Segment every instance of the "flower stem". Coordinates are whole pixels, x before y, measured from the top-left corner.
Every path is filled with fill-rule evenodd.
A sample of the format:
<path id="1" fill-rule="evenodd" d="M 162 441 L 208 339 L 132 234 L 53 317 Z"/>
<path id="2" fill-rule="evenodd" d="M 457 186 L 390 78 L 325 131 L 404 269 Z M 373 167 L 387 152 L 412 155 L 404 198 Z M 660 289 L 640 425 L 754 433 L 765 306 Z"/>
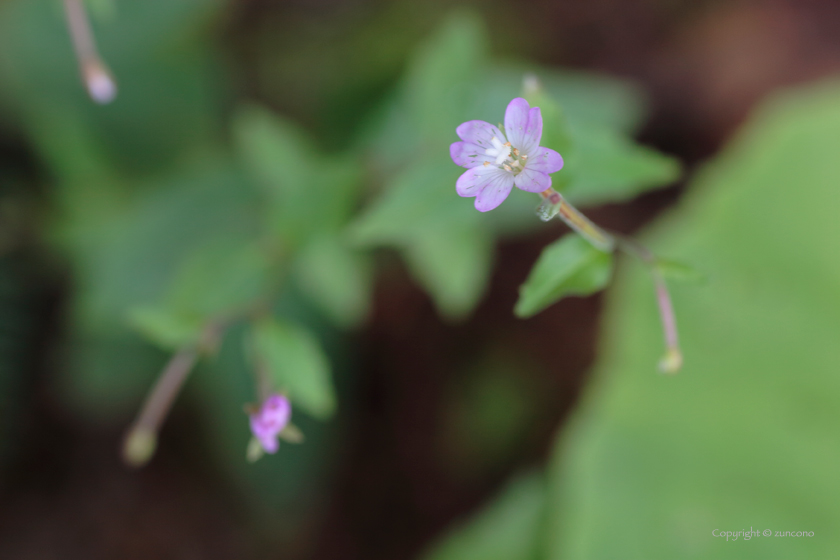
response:
<path id="1" fill-rule="evenodd" d="M 87 15 L 82 0 L 64 0 L 65 13 L 68 27 L 79 65 L 82 78 L 91 98 L 98 103 L 105 104 L 113 100 L 117 92 L 116 84 L 110 71 L 99 55 Z"/>
<path id="2" fill-rule="evenodd" d="M 600 250 L 611 253 L 615 248 L 616 242 L 613 236 L 595 224 L 569 203 L 565 199 L 561 194 L 550 188 L 540 193 L 543 200 L 539 210 L 540 218 L 547 221 L 556 215 L 561 219 L 571 228 Z"/>
<path id="3" fill-rule="evenodd" d="M 611 252 L 617 249 L 636 257 L 646 265 L 653 278 L 666 347 L 666 351 L 659 363 L 659 369 L 665 373 L 676 373 L 681 369 L 683 360 L 680 348 L 676 320 L 670 295 L 665 280 L 657 267 L 657 259 L 651 251 L 633 239 L 609 233 L 592 222 L 569 203 L 552 187 L 540 193 L 543 201 L 538 210 L 541 219 L 547 221 L 556 216 L 563 220 L 566 224 L 601 251 Z"/>

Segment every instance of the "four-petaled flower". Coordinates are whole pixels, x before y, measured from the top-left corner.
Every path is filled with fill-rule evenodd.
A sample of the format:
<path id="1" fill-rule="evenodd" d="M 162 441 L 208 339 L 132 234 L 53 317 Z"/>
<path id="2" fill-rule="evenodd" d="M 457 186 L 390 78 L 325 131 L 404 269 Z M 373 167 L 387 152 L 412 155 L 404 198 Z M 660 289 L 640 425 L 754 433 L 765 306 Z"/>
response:
<path id="1" fill-rule="evenodd" d="M 505 112 L 504 134 L 495 126 L 483 121 L 476 120 L 466 122 L 457 127 L 456 132 L 462 141 L 453 143 L 450 148 L 450 155 L 456 164 L 468 169 L 456 182 L 456 192 L 463 197 L 476 197 L 475 206 L 477 210 L 484 212 L 494 209 L 506 199 L 513 186 L 525 191 L 537 193 L 544 191 L 551 186 L 550 174 L 563 168 L 563 158 L 556 151 L 539 146 L 543 124 L 539 107 L 532 108 L 524 98 L 515 98 L 509 104 Z"/>
<path id="2" fill-rule="evenodd" d="M 250 425 L 252 433 L 266 452 L 273 455 L 278 449 L 278 436 L 286 427 L 291 417 L 291 405 L 287 397 L 279 394 L 272 394 L 263 403 L 258 411 L 250 415 Z"/>

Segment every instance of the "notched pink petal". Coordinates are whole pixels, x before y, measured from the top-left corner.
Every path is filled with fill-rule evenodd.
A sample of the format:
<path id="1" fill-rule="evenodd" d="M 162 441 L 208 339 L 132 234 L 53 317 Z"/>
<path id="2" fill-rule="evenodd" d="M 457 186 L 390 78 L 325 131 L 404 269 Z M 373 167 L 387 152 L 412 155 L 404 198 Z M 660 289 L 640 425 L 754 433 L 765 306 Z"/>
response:
<path id="1" fill-rule="evenodd" d="M 482 212 L 487 212 L 499 206 L 507 197 L 511 191 L 514 183 L 514 178 L 510 173 L 503 171 L 499 174 L 494 174 L 492 180 L 485 184 L 478 194 L 475 201 L 475 208 Z"/>
<path id="2" fill-rule="evenodd" d="M 495 159 L 485 154 L 486 150 L 477 145 L 464 142 L 455 142 L 450 147 L 450 155 L 453 161 L 458 165 L 466 168 L 470 168 L 482 165 L 486 161 L 491 162 Z"/>
<path id="3" fill-rule="evenodd" d="M 515 186 L 524 191 L 538 193 L 550 188 L 552 183 L 550 176 L 545 173 L 527 168 L 515 177 Z"/>
<path id="4" fill-rule="evenodd" d="M 464 122 L 456 128 L 456 132 L 463 142 L 476 145 L 485 149 L 492 147 L 492 138 L 496 137 L 504 144 L 507 140 L 504 134 L 495 126 L 484 121 L 476 120 Z"/>
<path id="5" fill-rule="evenodd" d="M 543 147 L 539 147 L 529 158 L 525 169 L 547 173 L 553 173 L 559 171 L 564 166 L 564 161 L 561 155 L 557 152 L 548 148 Z"/>
<path id="6" fill-rule="evenodd" d="M 478 195 L 482 188 L 499 176 L 511 174 L 495 166 L 485 166 L 481 165 L 470 169 L 461 175 L 456 182 L 456 192 L 463 197 L 473 197 Z"/>
<path id="7" fill-rule="evenodd" d="M 507 138 L 515 148 L 521 149 L 523 145 L 523 141 L 528 123 L 530 107 L 529 103 L 523 98 L 515 98 L 509 104 L 506 110 L 504 124 Z"/>
<path id="8" fill-rule="evenodd" d="M 528 120 L 524 130 L 521 142 L 521 146 L 517 146 L 523 154 L 529 155 L 539 147 L 543 128 L 543 120 L 541 114 L 541 110 L 537 107 L 529 109 L 528 116 Z"/>

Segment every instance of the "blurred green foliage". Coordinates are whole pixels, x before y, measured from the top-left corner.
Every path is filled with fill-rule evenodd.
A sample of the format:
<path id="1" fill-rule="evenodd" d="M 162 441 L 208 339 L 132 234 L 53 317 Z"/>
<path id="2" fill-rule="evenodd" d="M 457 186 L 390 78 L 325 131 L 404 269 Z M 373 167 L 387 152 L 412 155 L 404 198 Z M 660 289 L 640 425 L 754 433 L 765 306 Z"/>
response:
<path id="1" fill-rule="evenodd" d="M 343 107 L 357 125 L 342 143 L 309 134 L 302 125 L 265 106 L 238 101 L 229 85 L 232 73 L 215 41 L 226 4 L 218 0 L 172 0 L 165 2 L 92 2 L 94 32 L 120 86 L 117 100 L 107 107 L 95 106 L 84 96 L 59 4 L 48 0 L 10 0 L 0 5 L 0 118 L 25 139 L 46 171 L 48 224 L 46 236 L 72 268 L 74 291 L 64 359 L 57 385 L 64 400 L 82 416 L 125 424 L 172 350 L 199 343 L 211 327 L 226 331 L 217 348 L 206 348 L 200 366 L 186 386 L 188 398 L 208 429 L 203 438 L 221 467 L 257 508 L 283 517 L 309 493 L 323 490 L 336 440 L 333 427 L 317 423 L 341 408 L 334 381 L 343 375 L 341 330 L 361 326 L 370 311 L 376 248 L 395 248 L 445 318 L 467 317 L 485 294 L 497 239 L 541 227 L 534 214 L 537 198 L 517 190 L 500 209 L 483 216 L 453 190 L 461 170 L 451 162 L 448 149 L 459 123 L 474 119 L 501 121 L 506 104 L 523 91 L 523 77 L 533 72 L 543 85 L 528 92 L 545 109 L 545 145 L 562 151 L 567 167 L 554 177 L 574 203 L 620 201 L 673 181 L 680 171 L 676 161 L 634 142 L 632 135 L 644 117 L 644 98 L 634 86 L 615 79 L 494 59 L 489 50 L 488 31 L 473 12 L 454 12 L 410 54 L 395 90 L 360 107 Z M 607 283 L 611 260 L 571 236 L 548 249 L 523 291 L 529 298 L 518 313 L 529 316 L 565 295 L 590 293 Z M 251 467 L 243 460 L 249 433 L 242 405 L 259 397 L 251 374 L 256 369 L 289 395 L 308 444 L 283 450 L 279 457 Z M 477 401 L 497 402 L 492 386 Z M 395 64 L 385 53 L 375 60 L 389 68 Z M 478 404 L 474 414 L 488 418 L 487 406 Z M 535 482 L 520 488 L 528 501 Z M 371 81 L 381 80 L 378 69 L 369 68 Z"/>
<path id="2" fill-rule="evenodd" d="M 783 94 L 764 104 L 726 150 L 696 178 L 684 203 L 644 236 L 654 250 L 718 272 L 705 286 L 677 286 L 673 295 L 680 323 L 686 360 L 682 374 L 666 378 L 651 373 L 662 337 L 647 270 L 637 265 L 619 268 L 617 287 L 610 295 L 605 328 L 606 348 L 574 419 L 560 435 L 545 481 L 516 482 L 471 522 L 438 544 L 425 558 L 455 560 L 478 558 L 581 559 L 605 558 L 660 559 L 686 558 L 743 559 L 835 558 L 837 549 L 838 485 L 833 471 L 840 450 L 836 435 L 840 426 L 837 353 L 840 269 L 837 253 L 840 228 L 833 214 L 840 193 L 835 185 L 840 174 L 840 85 L 832 82 Z M 712 535 L 713 531 L 752 530 L 774 534 L 730 541 Z M 813 537 L 775 537 L 775 531 L 812 531 Z"/>

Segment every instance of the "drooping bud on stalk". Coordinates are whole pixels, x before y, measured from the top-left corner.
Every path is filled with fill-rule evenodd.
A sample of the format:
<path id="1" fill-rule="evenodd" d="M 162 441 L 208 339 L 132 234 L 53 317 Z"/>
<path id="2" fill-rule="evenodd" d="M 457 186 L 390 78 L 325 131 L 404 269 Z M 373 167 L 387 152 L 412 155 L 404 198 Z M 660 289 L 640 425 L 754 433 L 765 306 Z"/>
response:
<path id="1" fill-rule="evenodd" d="M 278 437 L 286 428 L 291 417 L 291 404 L 286 396 L 274 393 L 265 400 L 257 411 L 250 415 L 250 426 L 254 437 L 265 452 L 272 454 L 276 452 L 279 446 Z M 249 459 L 253 452 L 254 444 L 249 445 Z"/>
<path id="2" fill-rule="evenodd" d="M 116 83 L 110 71 L 99 55 L 82 0 L 64 0 L 65 11 L 68 27 L 78 62 L 82 79 L 91 98 L 96 102 L 102 104 L 107 104 L 115 98 L 117 91 Z"/>
<path id="3" fill-rule="evenodd" d="M 186 378 L 194 366 L 198 357 L 198 351 L 193 345 L 177 352 L 167 364 L 146 400 L 140 413 L 125 438 L 123 446 L 123 459 L 129 466 L 140 467 L 147 463 L 153 455 L 156 448 L 157 434 Z"/>
<path id="4" fill-rule="evenodd" d="M 659 366 L 660 371 L 667 374 L 674 374 L 679 372 L 682 366 L 683 360 L 682 353 L 679 347 L 678 333 L 676 325 L 676 321 L 670 296 L 664 280 L 659 272 L 654 269 L 653 273 L 656 286 L 656 295 L 662 324 L 666 347 L 666 353 L 660 361 Z"/>
<path id="5" fill-rule="evenodd" d="M 104 104 L 110 103 L 115 97 L 117 92 L 116 84 L 110 72 L 101 61 L 98 60 L 87 64 L 83 67 L 83 74 L 86 87 L 91 98 L 98 103 Z"/>

